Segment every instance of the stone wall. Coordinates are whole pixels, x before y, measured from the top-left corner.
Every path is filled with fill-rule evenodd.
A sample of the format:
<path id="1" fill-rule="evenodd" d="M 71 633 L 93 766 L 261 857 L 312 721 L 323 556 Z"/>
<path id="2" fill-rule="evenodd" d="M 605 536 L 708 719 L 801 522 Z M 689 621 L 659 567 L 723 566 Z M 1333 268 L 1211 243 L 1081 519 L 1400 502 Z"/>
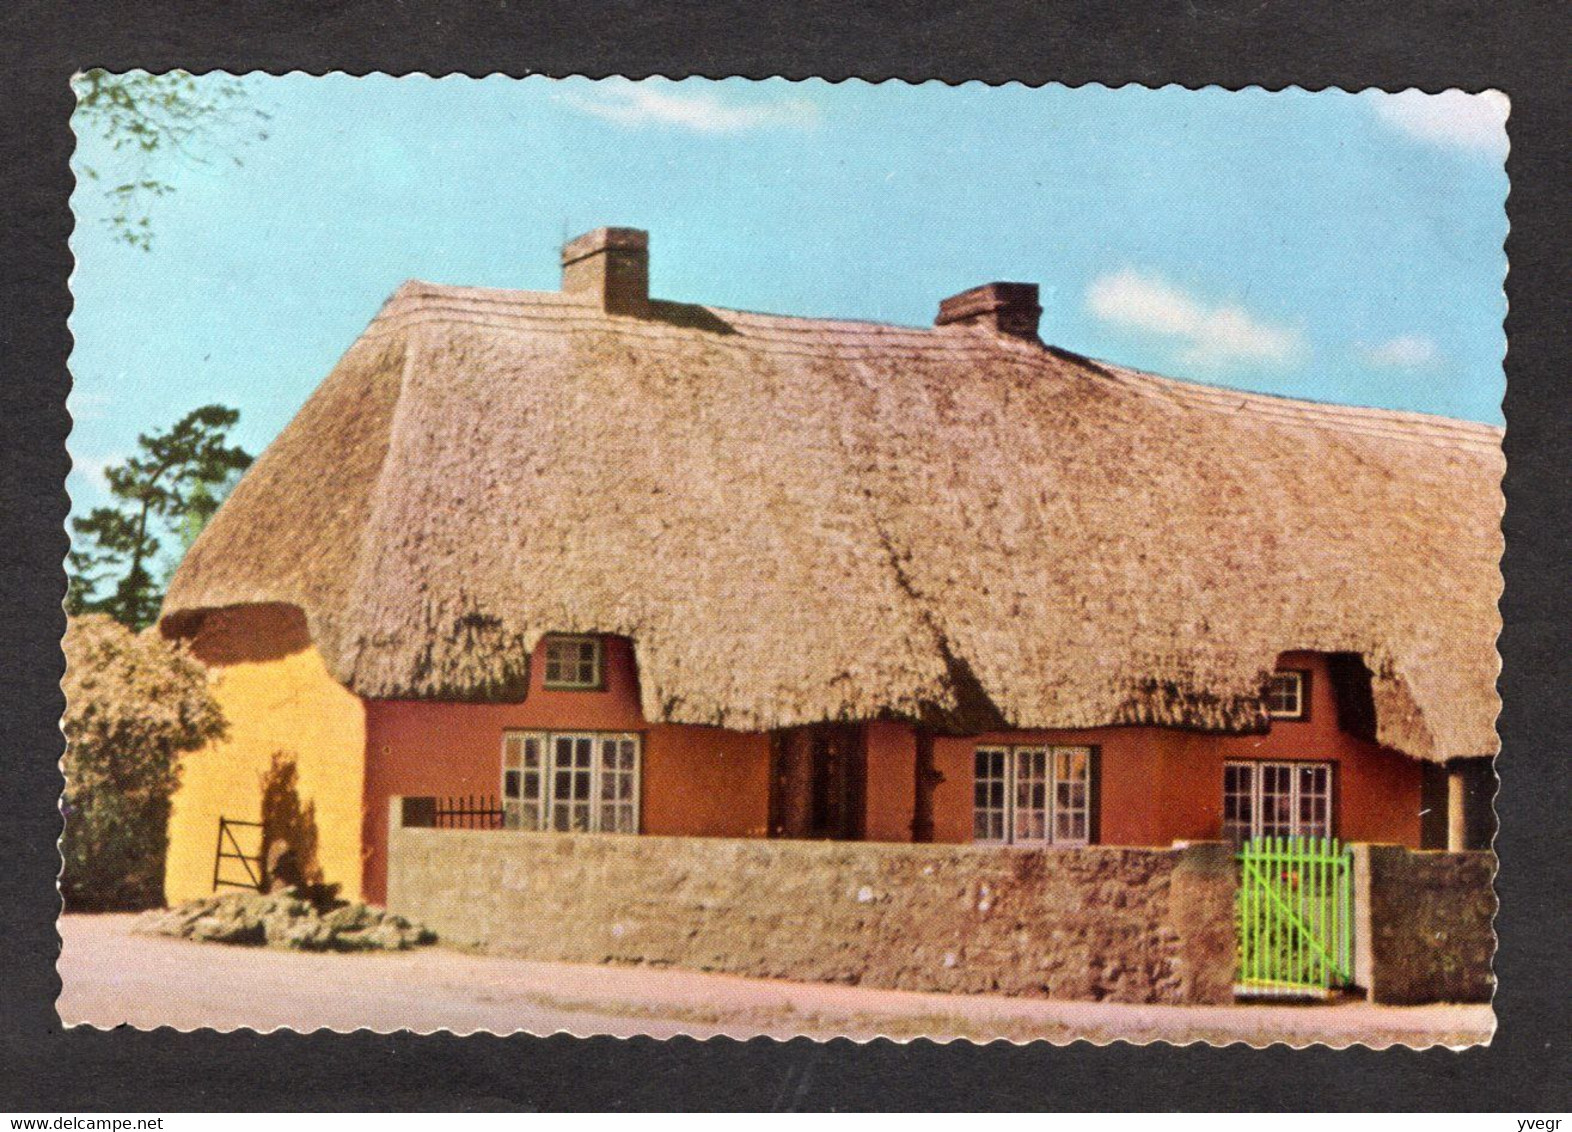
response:
<path id="1" fill-rule="evenodd" d="M 1179 850 L 1101 848 L 1034 850 L 963 846 L 404 829 L 395 798 L 390 833 L 388 906 L 431 927 L 446 941 L 537 958 L 581 962 L 651 963 L 758 976 L 912 989 L 1142 1002 L 1229 1001 L 1234 963 L 1233 895 L 1236 881 L 1231 852 L 1212 843 Z"/>
<path id="2" fill-rule="evenodd" d="M 1454 852 L 1415 852 L 1396 846 L 1355 846 L 1357 979 L 1375 1003 L 1490 1002 L 1494 987 L 1492 964 L 1495 947 L 1493 918 L 1497 905 L 1492 884 L 1496 864 L 1494 854 L 1486 851 Z"/>

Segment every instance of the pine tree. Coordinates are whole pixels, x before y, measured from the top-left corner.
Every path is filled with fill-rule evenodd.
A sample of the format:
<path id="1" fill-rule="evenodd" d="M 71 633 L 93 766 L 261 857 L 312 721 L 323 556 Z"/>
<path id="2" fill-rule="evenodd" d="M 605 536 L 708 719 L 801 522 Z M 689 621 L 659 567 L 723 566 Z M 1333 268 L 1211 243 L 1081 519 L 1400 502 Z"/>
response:
<path id="1" fill-rule="evenodd" d="M 227 444 L 228 432 L 238 421 L 239 411 L 219 405 L 207 405 L 190 412 L 167 431 L 140 435 L 138 454 L 105 470 L 114 505 L 95 508 L 85 517 L 73 519 L 74 544 L 69 558 L 68 613 L 102 612 L 138 631 L 152 623 L 162 602 L 162 585 L 155 571 L 164 542 L 161 536 L 174 538 L 182 554 L 215 511 L 223 495 L 253 458 L 241 448 Z"/>

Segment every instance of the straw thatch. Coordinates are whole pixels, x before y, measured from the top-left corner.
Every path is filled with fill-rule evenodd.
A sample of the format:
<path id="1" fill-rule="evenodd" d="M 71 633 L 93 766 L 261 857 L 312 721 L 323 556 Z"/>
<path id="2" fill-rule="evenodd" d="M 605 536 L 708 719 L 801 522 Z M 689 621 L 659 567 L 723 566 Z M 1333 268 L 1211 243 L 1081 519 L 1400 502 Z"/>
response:
<path id="1" fill-rule="evenodd" d="M 595 631 L 633 638 L 647 717 L 755 730 L 828 719 L 907 717 L 950 726 L 1070 727 L 1147 722 L 1241 732 L 1265 726 L 1261 689 L 1280 652 L 1301 649 L 1359 654 L 1371 672 L 1378 739 L 1418 757 L 1437 759 L 1494 752 L 1502 462 L 1499 429 L 1417 415 L 1335 407 L 1208 388 L 1131 372 L 976 328 L 911 329 L 654 303 L 649 318 L 616 317 L 573 297 L 407 283 L 239 486 L 185 560 L 165 601 L 166 630 L 189 631 L 202 610 L 268 601 L 300 605 L 332 672 L 364 697 L 517 698 L 531 647 L 548 631 Z"/>

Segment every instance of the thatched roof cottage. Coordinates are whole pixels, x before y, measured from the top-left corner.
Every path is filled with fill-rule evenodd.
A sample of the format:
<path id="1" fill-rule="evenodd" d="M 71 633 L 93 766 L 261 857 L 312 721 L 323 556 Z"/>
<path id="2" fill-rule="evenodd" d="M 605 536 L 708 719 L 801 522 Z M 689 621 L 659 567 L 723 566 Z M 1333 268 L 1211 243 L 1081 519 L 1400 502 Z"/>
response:
<path id="1" fill-rule="evenodd" d="M 1448 841 L 1445 767 L 1454 770 L 1451 840 L 1478 839 L 1488 802 L 1469 812 L 1470 768 L 1494 755 L 1502 460 L 1499 429 L 1416 414 L 1333 406 L 1194 385 L 1083 358 L 1039 340 L 1036 286 L 995 282 L 942 301 L 932 329 L 768 315 L 651 299 L 646 233 L 611 227 L 566 245 L 560 294 L 405 283 L 245 478 L 185 559 L 169 590 L 161 624 L 215 666 L 232 729 L 221 750 L 191 758 L 175 807 L 168 884 L 172 897 L 210 888 L 216 817 L 251 817 L 273 757 L 290 759 L 318 833 L 312 855 L 327 878 L 380 898 L 387 797 L 497 795 L 509 826 L 690 835 L 1144 845 L 1281 832 L 1425 845 Z"/>

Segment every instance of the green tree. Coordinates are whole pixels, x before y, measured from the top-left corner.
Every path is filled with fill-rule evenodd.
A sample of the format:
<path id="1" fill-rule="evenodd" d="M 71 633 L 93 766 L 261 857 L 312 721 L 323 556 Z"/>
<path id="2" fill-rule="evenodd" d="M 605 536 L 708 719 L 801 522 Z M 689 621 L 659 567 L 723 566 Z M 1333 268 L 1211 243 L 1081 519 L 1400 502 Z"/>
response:
<path id="1" fill-rule="evenodd" d="M 183 71 L 154 74 L 138 71 L 118 75 L 96 68 L 78 76 L 73 83 L 78 99 L 74 120 L 79 132 L 96 132 L 108 143 L 113 154 L 113 176 L 95 166 L 79 165 L 86 179 L 104 184 L 111 214 L 104 218 L 116 239 L 146 251 L 152 244 L 151 202 L 175 191 L 161 171 L 169 159 L 202 166 L 225 160 L 242 165 L 236 149 L 252 140 L 266 140 L 267 112 L 250 105 L 243 84 L 233 77 L 212 75 L 199 78 Z"/>
<path id="2" fill-rule="evenodd" d="M 245 467 L 236 467 L 217 482 L 199 481 L 192 486 L 185 512 L 173 527 L 173 534 L 179 557 L 183 557 L 204 529 L 241 478 Z M 179 561 L 173 561 L 165 579 L 165 584 Z"/>
<path id="3" fill-rule="evenodd" d="M 62 722 L 65 739 L 61 892 L 68 910 L 127 910 L 160 905 L 170 799 L 179 780 L 179 756 L 224 735 L 225 721 L 210 691 L 206 669 L 183 648 L 152 632 L 134 633 L 104 615 L 70 618 L 63 643 L 67 664 L 65 679 L 66 710 Z"/>
<path id="4" fill-rule="evenodd" d="M 207 405 L 190 412 L 167 431 L 140 435 L 138 454 L 105 470 L 114 505 L 95 508 L 87 516 L 72 519 L 73 547 L 69 556 L 68 613 L 102 612 L 134 629 L 146 628 L 156 618 L 162 599 L 161 574 L 155 574 L 164 537 L 173 539 L 182 554 L 215 511 L 228 489 L 253 458 L 240 447 L 228 445 L 228 431 L 238 422 L 239 411 L 219 405 Z"/>

